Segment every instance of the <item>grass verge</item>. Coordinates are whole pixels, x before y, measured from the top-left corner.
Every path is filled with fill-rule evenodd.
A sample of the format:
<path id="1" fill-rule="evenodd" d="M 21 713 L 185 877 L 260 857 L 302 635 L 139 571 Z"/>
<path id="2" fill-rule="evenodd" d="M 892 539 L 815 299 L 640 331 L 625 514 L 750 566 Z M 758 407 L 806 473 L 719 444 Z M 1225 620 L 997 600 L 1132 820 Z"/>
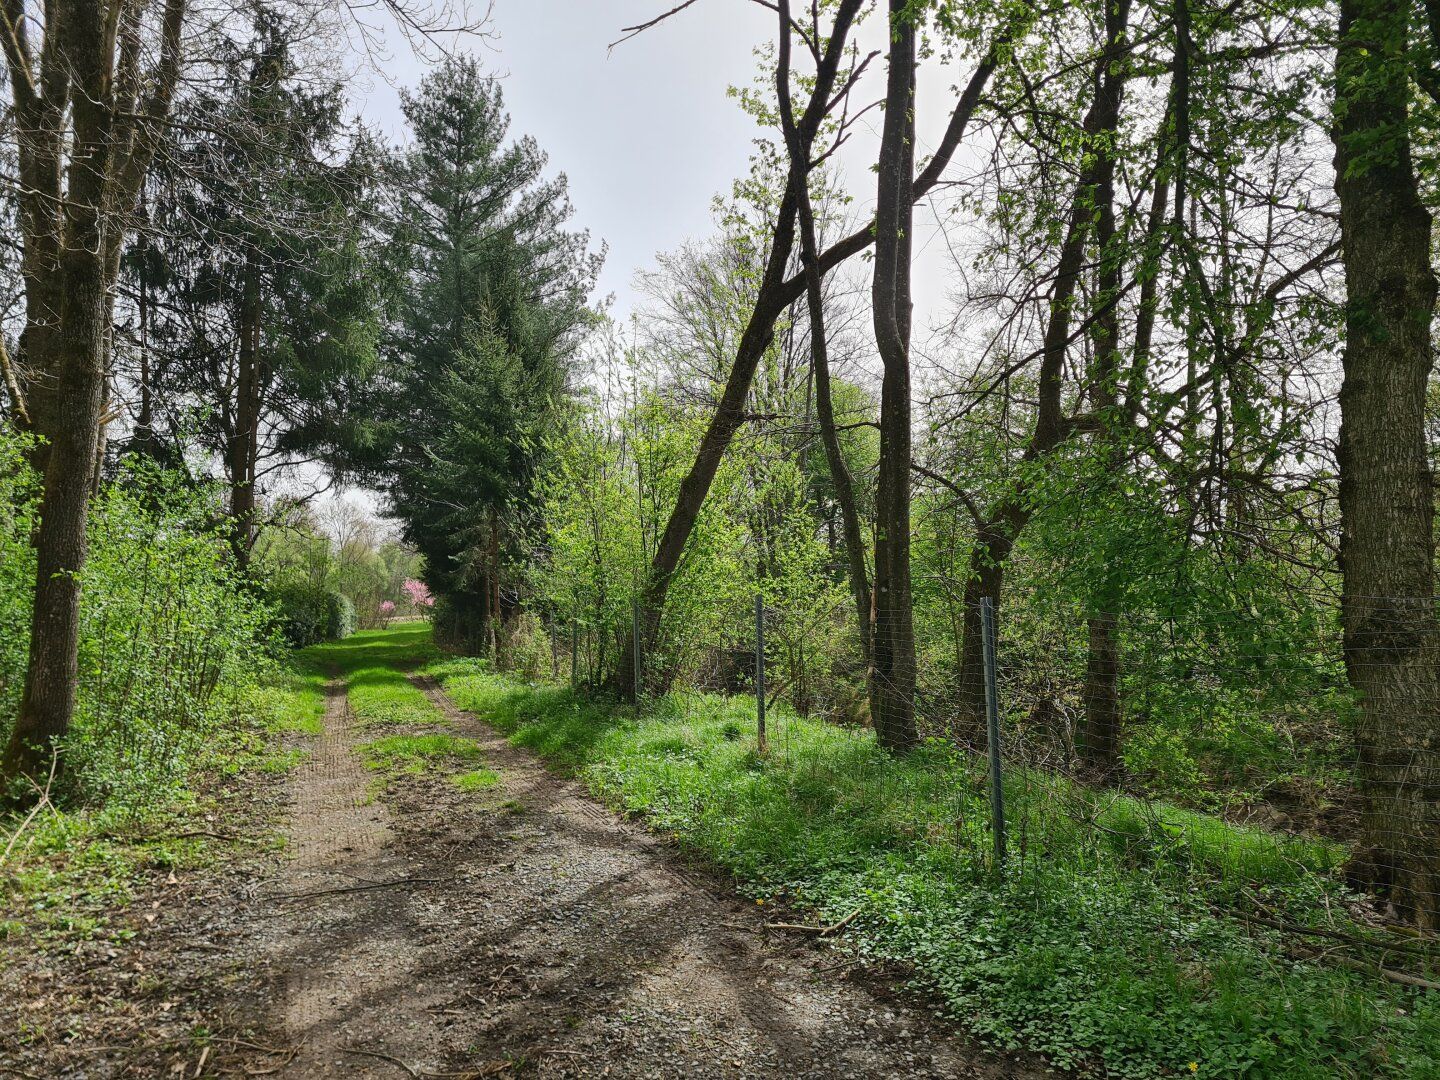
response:
<path id="1" fill-rule="evenodd" d="M 591 790 L 737 875 L 753 896 L 788 900 L 831 922 L 859 909 L 846 934 L 860 956 L 903 962 L 959 1023 L 996 1046 L 1038 1051 L 1059 1067 L 1119 1077 L 1440 1077 L 1440 993 L 1403 987 L 1314 955 L 1314 939 L 1281 934 L 1235 917 L 1240 904 L 1254 904 L 1297 923 L 1360 931 L 1342 914 L 1347 897 L 1333 870 L 1343 853 L 1330 845 L 1229 826 L 1215 819 L 1086 790 L 1054 777 L 1017 773 L 1007 785 L 1013 856 L 1001 874 L 990 862 L 984 775 L 968 757 L 934 744 L 899 762 L 878 750 L 869 734 L 793 718 L 782 720 L 767 757 L 756 755 L 749 702 L 677 694 L 653 703 L 637 716 L 553 687 L 523 685 L 454 659 L 430 666 L 456 701 L 585 781 Z M 1346 960 L 1375 964 L 1376 952 L 1362 950 Z"/>
<path id="2" fill-rule="evenodd" d="M 351 713 L 356 723 L 364 729 L 387 732 L 358 746 L 365 765 L 388 776 L 397 773 L 419 776 L 434 770 L 446 771 L 459 789 L 474 792 L 498 783 L 498 775 L 486 769 L 473 769 L 481 755 L 480 747 L 468 738 L 433 730 L 446 724 L 445 716 L 411 680 L 406 673 L 437 657 L 427 624 L 412 623 L 385 630 L 360 632 L 340 642 L 316 646 L 305 651 L 305 663 L 315 670 L 335 673 L 345 680 Z M 454 770 L 469 765 L 473 771 L 459 773 Z M 379 790 L 384 790 L 385 780 L 379 781 Z"/>
<path id="3" fill-rule="evenodd" d="M 190 763 L 186 782 L 163 801 L 114 799 L 103 807 L 43 805 L 36 814 L 0 820 L 0 938 L 44 948 L 71 947 L 82 941 L 123 942 L 135 934 L 117 918 L 133 901 L 138 890 L 158 874 L 210 866 L 226 849 L 241 845 L 252 852 L 282 843 L 278 836 L 247 836 L 231 831 L 249 801 L 238 797 L 233 778 L 246 774 L 279 774 L 297 765 L 305 751 L 283 745 L 287 734 L 318 734 L 324 709 L 324 677 L 303 663 L 273 668 L 262 685 L 253 687 L 241 698 L 233 723 L 213 733 L 200 756 Z"/>

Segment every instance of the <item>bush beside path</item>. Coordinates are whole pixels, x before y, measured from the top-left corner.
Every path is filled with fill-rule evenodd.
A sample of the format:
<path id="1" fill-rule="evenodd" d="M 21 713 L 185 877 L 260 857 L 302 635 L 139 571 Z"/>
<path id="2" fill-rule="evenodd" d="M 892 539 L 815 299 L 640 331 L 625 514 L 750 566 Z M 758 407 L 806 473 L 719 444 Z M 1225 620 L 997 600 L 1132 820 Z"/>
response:
<path id="1" fill-rule="evenodd" d="M 322 723 L 294 748 L 288 778 L 226 827 L 261 831 L 274 810 L 284 846 L 268 857 L 216 855 L 208 864 L 162 876 L 158 868 L 119 918 L 160 930 L 113 942 L 95 964 L 71 967 L 51 953 L 50 994 L 71 1001 L 81 1022 L 22 1038 L 0 1053 L 19 1075 L 75 1075 L 490 1076 L 1021 1076 L 1044 1071 L 985 1053 L 936 1020 L 922 1000 L 905 998 L 795 933 L 767 929 L 771 910 L 738 895 L 731 881 L 695 865 L 639 825 L 623 820 L 474 716 L 459 711 L 421 666 L 435 657 L 424 626 L 405 626 L 307 650 L 304 662 L 328 677 Z M 150 897 L 168 888 L 185 899 L 153 907 Z M 98 1024 L 102 1000 L 112 1020 Z"/>

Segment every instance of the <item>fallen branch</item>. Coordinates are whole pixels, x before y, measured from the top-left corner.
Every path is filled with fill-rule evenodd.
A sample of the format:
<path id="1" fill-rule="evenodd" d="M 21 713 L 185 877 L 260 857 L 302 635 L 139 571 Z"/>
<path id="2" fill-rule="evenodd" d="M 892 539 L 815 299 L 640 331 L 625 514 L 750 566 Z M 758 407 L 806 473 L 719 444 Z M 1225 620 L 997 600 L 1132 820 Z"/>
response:
<path id="1" fill-rule="evenodd" d="M 856 908 L 842 919 L 828 926 L 820 926 L 779 922 L 768 922 L 764 925 L 769 929 L 780 929 L 801 932 L 811 932 L 823 937 L 836 933 L 848 926 L 861 912 L 862 908 Z"/>
<path id="2" fill-rule="evenodd" d="M 361 1055 L 389 1062 L 396 1065 L 402 1069 L 414 1080 L 421 1080 L 421 1073 L 416 1070 L 399 1058 L 386 1053 L 346 1046 L 341 1048 L 342 1052 L 354 1055 Z"/>
<path id="3" fill-rule="evenodd" d="M 391 1063 L 402 1069 L 414 1080 L 476 1080 L 502 1072 L 513 1067 L 513 1063 L 508 1061 L 492 1062 L 480 1069 L 471 1069 L 459 1072 L 433 1072 L 414 1068 L 398 1057 L 382 1052 L 347 1046 L 341 1048 L 342 1052 L 371 1057 Z"/>
<path id="4" fill-rule="evenodd" d="M 37 815 L 46 807 L 50 805 L 50 793 L 56 773 L 58 762 L 58 750 L 52 750 L 52 759 L 47 779 L 43 790 L 36 786 L 38 797 L 36 803 L 18 827 L 6 846 L 4 853 L 0 855 L 0 865 L 7 861 L 19 839 Z"/>
<path id="5" fill-rule="evenodd" d="M 1322 962 L 1332 963 L 1355 971 L 1378 976 L 1398 984 L 1433 991 L 1440 991 L 1440 982 L 1425 979 L 1408 973 L 1387 968 L 1379 964 L 1370 964 L 1344 955 L 1325 954 Z M 1301 959 L 1320 959 L 1320 954 L 1311 953 L 1307 954 L 1301 953 Z"/>
<path id="6" fill-rule="evenodd" d="M 1251 904 L 1266 915 L 1247 912 L 1242 917 L 1283 931 L 1335 940 L 1356 946 L 1373 948 L 1384 951 L 1400 951 L 1417 954 L 1432 962 L 1438 959 L 1436 948 L 1440 943 L 1432 938 L 1415 941 L 1387 941 L 1357 931 L 1347 932 L 1335 929 L 1305 926 L 1286 919 L 1271 907 L 1264 904 L 1248 890 L 1242 890 L 1241 895 Z"/>
<path id="7" fill-rule="evenodd" d="M 223 1036 L 220 1041 L 228 1042 L 235 1046 L 248 1048 L 269 1056 L 277 1056 L 281 1058 L 275 1065 L 254 1069 L 242 1065 L 240 1069 L 222 1068 L 214 1068 L 218 1072 L 224 1074 L 242 1074 L 249 1077 L 260 1077 L 278 1074 L 287 1068 L 303 1048 L 304 1041 L 288 1048 L 279 1048 L 269 1047 L 231 1036 Z"/>

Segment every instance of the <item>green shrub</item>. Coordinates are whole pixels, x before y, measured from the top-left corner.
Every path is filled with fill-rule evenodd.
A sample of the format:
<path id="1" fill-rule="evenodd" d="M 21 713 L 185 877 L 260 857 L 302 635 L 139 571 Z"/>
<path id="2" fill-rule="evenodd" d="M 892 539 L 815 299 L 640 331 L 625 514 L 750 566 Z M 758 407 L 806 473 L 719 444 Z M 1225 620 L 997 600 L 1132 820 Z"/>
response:
<path id="1" fill-rule="evenodd" d="M 513 620 L 504 637 L 501 648 L 502 666 L 532 680 L 550 672 L 554 660 L 550 638 L 544 626 L 536 616 L 528 612 L 522 612 Z"/>
<path id="2" fill-rule="evenodd" d="M 82 579 L 78 693 L 74 722 L 61 747 L 65 763 L 63 793 L 70 801 L 144 803 L 177 789 L 195 755 L 248 709 L 247 700 L 262 669 L 273 663 L 267 631 L 271 611 L 237 580 L 221 529 L 223 518 L 217 493 L 140 463 L 131 463 L 91 501 L 90 554 Z M 39 490 L 18 438 L 0 429 L 0 739 L 7 738 L 17 710 L 24 676 L 35 565 L 28 540 Z"/>
<path id="3" fill-rule="evenodd" d="M 344 594 L 332 591 L 326 594 L 326 640 L 335 641 L 349 637 L 356 630 L 356 611 L 353 602 Z"/>
<path id="4" fill-rule="evenodd" d="M 329 621 L 328 591 L 322 586 L 299 580 L 272 585 L 268 590 L 268 598 L 275 608 L 276 626 L 286 642 L 298 649 L 327 640 Z"/>
<path id="5" fill-rule="evenodd" d="M 294 647 L 301 648 L 324 642 L 342 640 L 356 630 L 356 615 L 353 603 L 344 595 L 322 585 L 304 581 L 287 581 L 272 585 L 268 591 L 268 598 L 276 609 L 277 628 L 285 640 Z"/>

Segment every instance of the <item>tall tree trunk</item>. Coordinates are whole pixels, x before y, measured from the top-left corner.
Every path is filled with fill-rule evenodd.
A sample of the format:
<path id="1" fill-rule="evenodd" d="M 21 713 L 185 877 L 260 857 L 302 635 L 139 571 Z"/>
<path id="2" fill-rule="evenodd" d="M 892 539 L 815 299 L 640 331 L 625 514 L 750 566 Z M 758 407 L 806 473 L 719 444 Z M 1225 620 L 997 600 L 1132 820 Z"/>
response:
<path id="1" fill-rule="evenodd" d="M 152 380 L 150 345 L 150 251 L 148 231 L 141 234 L 140 243 L 138 304 L 139 358 L 139 380 L 140 402 L 136 420 L 134 441 L 140 452 L 152 457 L 158 457 L 154 430 Z M 142 205 L 141 216 L 146 216 Z"/>
<path id="2" fill-rule="evenodd" d="M 488 653 L 498 661 L 501 637 L 500 632 L 503 620 L 503 614 L 501 604 L 500 569 L 500 526 L 497 508 L 491 506 L 490 513 L 489 542 L 487 559 L 489 568 L 488 575 L 489 596 L 487 602 L 490 614 L 485 630 Z"/>
<path id="3" fill-rule="evenodd" d="M 37 429 L 47 442 L 38 528 L 35 544 L 37 569 L 26 683 L 18 713 L 0 765 L 0 778 L 44 776 L 57 742 L 67 732 L 76 701 L 80 620 L 80 582 L 88 551 L 87 513 L 98 450 L 106 376 L 108 257 L 107 213 L 112 213 L 107 181 L 113 163 L 112 112 L 100 101 L 76 92 L 72 104 L 73 144 L 62 244 L 58 250 L 58 291 L 50 280 L 40 282 L 34 304 L 27 293 L 27 336 L 33 346 L 53 331 L 35 332 L 36 307 L 44 314 L 59 313 L 56 350 L 41 371 L 55 374 L 54 384 L 46 386 Z M 97 18 L 93 26 L 67 27 L 65 60 L 76 83 L 86 88 L 103 86 L 107 73 Z"/>
<path id="4" fill-rule="evenodd" d="M 972 548 L 963 597 L 962 638 L 956 701 L 958 713 L 956 730 L 951 735 L 977 749 L 985 744 L 985 700 L 981 613 L 981 600 L 988 598 L 994 606 L 998 621 L 1007 563 L 1017 535 L 1029 519 L 1028 504 L 1018 495 L 999 506 L 991 517 L 980 525 Z"/>
<path id="5" fill-rule="evenodd" d="M 880 412 L 880 452 L 877 479 L 870 698 L 872 718 L 880 745 L 901 753 L 912 748 L 918 740 L 914 711 L 916 671 L 910 559 L 911 390 L 909 356 L 912 305 L 910 287 L 913 204 L 909 196 L 914 174 L 915 12 L 907 0 L 889 0 L 889 65 L 878 169 L 875 258 L 872 290 L 875 336 L 884 367 Z"/>
<path id="6" fill-rule="evenodd" d="M 1399 913 L 1428 928 L 1440 927 L 1440 642 L 1434 608 L 1434 499 L 1425 436 L 1425 399 L 1432 364 L 1431 331 L 1437 288 L 1431 265 L 1431 218 L 1420 197 L 1411 155 L 1408 121 L 1410 82 L 1406 52 L 1411 7 L 1396 0 L 1341 0 L 1334 137 L 1347 301 L 1339 448 L 1343 636 L 1347 673 L 1360 698 L 1356 734 L 1362 809 L 1361 838 L 1352 866 L 1356 879 L 1385 891 Z"/>
<path id="7" fill-rule="evenodd" d="M 1115 215 L 1115 155 L 1111 139 L 1103 139 L 1095 149 L 1095 180 L 1093 195 L 1097 265 L 1095 302 L 1097 310 L 1092 322 L 1094 365 L 1091 380 L 1091 399 L 1095 407 L 1101 452 L 1106 456 L 1112 476 L 1124 469 L 1124 455 L 1118 439 L 1120 364 L 1120 322 L 1118 304 L 1120 297 L 1123 259 Z M 1079 750 L 1087 766 L 1104 778 L 1119 769 L 1123 718 L 1119 681 L 1120 674 L 1118 593 L 1108 567 L 1091 586 L 1091 612 L 1087 618 L 1087 663 L 1084 689 L 1085 725 Z M 1096 72 L 1095 99 L 1108 116 L 1118 117 L 1124 76 L 1113 63 Z M 1130 0 L 1106 0 L 1106 51 L 1115 50 L 1124 34 Z"/>
<path id="8" fill-rule="evenodd" d="M 858 638 L 867 675 L 871 659 L 871 597 L 864 538 L 856 501 L 853 478 L 845 460 L 835 423 L 824 311 L 823 276 L 809 182 L 811 168 L 806 147 L 795 124 L 790 89 L 791 22 L 788 0 L 780 0 L 779 4 L 780 42 L 777 69 L 777 86 L 782 125 L 790 161 L 790 184 L 795 198 L 805 276 L 815 403 L 821 439 L 835 492 L 846 546 L 848 579 L 856 608 Z M 831 551 L 835 547 L 831 522 Z"/>
<path id="9" fill-rule="evenodd" d="M 1119 686 L 1120 660 L 1118 615 L 1102 607 L 1087 618 L 1087 656 L 1086 673 L 1082 696 L 1086 722 L 1076 749 L 1084 763 L 1103 780 L 1118 772 L 1122 745 L 1123 710 Z"/>
<path id="10" fill-rule="evenodd" d="M 248 567 L 254 543 L 257 500 L 256 480 L 263 387 L 259 353 L 262 312 L 260 275 L 256 256 L 252 253 L 247 256 L 242 280 L 238 335 L 235 420 L 228 447 L 229 505 L 231 544 L 236 565 L 243 571 Z"/>
<path id="11" fill-rule="evenodd" d="M 97 468 L 98 439 L 104 387 L 104 285 L 101 260 L 86 252 L 71 251 L 65 257 L 66 296 L 61 343 L 65 360 L 49 396 L 55 407 L 47 412 L 45 436 L 48 446 L 42 493 L 40 523 L 35 542 L 37 568 L 26 683 L 21 705 L 0 766 L 0 776 L 45 776 L 56 741 L 65 734 L 74 711 L 77 690 L 80 578 L 88 552 L 87 515 L 92 478 Z"/>

